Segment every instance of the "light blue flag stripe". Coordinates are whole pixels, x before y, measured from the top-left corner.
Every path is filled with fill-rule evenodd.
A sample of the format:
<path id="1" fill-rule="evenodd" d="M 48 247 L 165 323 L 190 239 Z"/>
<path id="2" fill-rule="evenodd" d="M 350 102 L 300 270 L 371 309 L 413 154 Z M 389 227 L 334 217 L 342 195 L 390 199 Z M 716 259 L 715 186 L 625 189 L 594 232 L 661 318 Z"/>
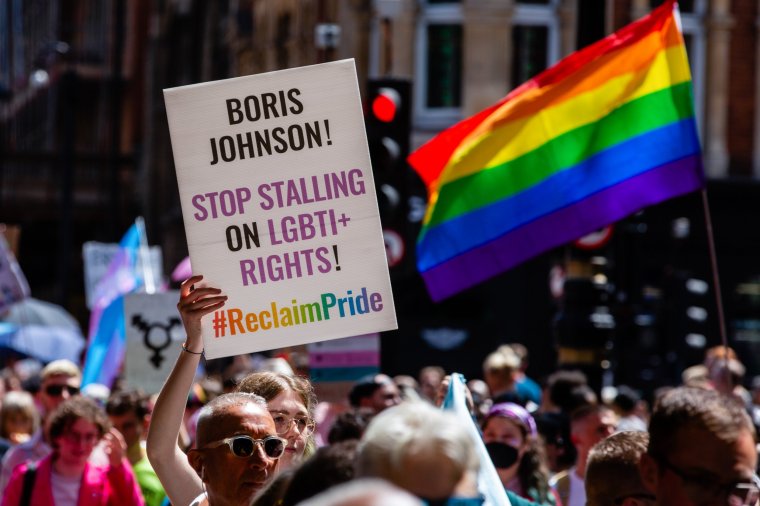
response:
<path id="1" fill-rule="evenodd" d="M 91 314 L 88 338 L 88 347 L 83 368 L 82 386 L 84 387 L 92 383 L 99 383 L 111 387 L 114 379 L 119 374 L 124 357 L 126 340 L 123 303 L 123 295 L 134 291 L 143 284 L 143 279 L 137 271 L 137 251 L 140 244 L 139 229 L 134 223 L 127 231 L 120 242 L 120 249 L 114 257 L 105 276 L 96 287 L 96 301 Z"/>

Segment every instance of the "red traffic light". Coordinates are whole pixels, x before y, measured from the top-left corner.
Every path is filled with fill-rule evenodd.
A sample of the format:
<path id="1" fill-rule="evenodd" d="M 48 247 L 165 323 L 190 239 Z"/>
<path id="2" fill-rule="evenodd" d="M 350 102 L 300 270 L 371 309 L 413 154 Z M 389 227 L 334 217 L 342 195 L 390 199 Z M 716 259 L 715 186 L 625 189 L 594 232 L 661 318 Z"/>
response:
<path id="1" fill-rule="evenodd" d="M 378 89 L 377 95 L 373 98 L 371 106 L 373 116 L 380 121 L 388 123 L 393 121 L 401 104 L 400 103 L 401 99 L 399 93 L 395 89 L 385 87 Z"/>

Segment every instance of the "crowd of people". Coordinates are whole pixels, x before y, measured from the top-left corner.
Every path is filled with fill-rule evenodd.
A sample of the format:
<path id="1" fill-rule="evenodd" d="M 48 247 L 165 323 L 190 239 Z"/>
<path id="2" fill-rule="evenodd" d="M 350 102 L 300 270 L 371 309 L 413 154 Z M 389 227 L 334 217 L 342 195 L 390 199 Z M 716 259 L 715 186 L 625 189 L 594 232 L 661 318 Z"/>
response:
<path id="1" fill-rule="evenodd" d="M 756 428 L 760 415 L 760 383 L 745 386 L 743 365 L 729 347 L 709 350 L 703 363 L 684 371 L 683 385 L 660 388 L 650 406 L 635 390 L 620 385 L 615 396 L 598 396 L 580 371 L 559 370 L 538 384 L 526 375 L 527 351 L 520 343 L 504 344 L 483 359 L 483 379 L 470 379 L 466 393 L 471 420 L 441 408 L 453 372 L 429 365 L 413 376 L 371 375 L 356 382 L 343 403 L 320 402 L 298 365 L 270 370 L 242 371 L 215 382 L 196 376 L 202 357 L 201 318 L 225 305 L 226 299 L 219 289 L 201 286 L 202 277 L 195 276 L 182 283 L 178 307 L 187 334 L 178 359 L 158 396 L 148 396 L 119 382 L 107 395 L 96 389 L 82 392 L 80 368 L 65 360 L 54 361 L 24 378 L 14 369 L 5 370 L 0 386 L 1 506 L 56 505 L 176 505 L 244 506 L 407 505 L 477 505 L 485 502 L 480 473 L 491 465 L 512 506 L 757 505 L 760 498 Z M 475 440 L 466 424 L 478 424 L 480 442 Z"/>

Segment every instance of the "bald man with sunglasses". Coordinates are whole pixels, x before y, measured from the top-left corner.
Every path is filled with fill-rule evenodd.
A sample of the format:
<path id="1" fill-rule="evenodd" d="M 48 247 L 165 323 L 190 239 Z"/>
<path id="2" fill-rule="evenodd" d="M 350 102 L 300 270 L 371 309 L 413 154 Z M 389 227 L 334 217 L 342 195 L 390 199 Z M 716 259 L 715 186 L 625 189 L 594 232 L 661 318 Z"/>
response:
<path id="1" fill-rule="evenodd" d="M 172 438 L 165 438 L 162 412 L 158 404 L 154 410 L 153 423 L 158 412 L 158 424 L 152 426 L 148 441 L 148 454 L 152 464 L 163 485 L 172 504 L 198 506 L 248 506 L 256 492 L 266 485 L 275 472 L 278 460 L 284 452 L 287 441 L 277 436 L 276 427 L 263 398 L 251 393 L 232 393 L 221 395 L 202 408 L 198 421 L 196 447 L 183 454 Z"/>
<path id="2" fill-rule="evenodd" d="M 216 399 L 202 409 L 198 422 L 197 447 L 188 452 L 188 461 L 201 478 L 208 493 L 208 501 L 212 506 L 239 504 L 249 505 L 254 494 L 266 485 L 275 472 L 278 459 L 283 455 L 287 441 L 277 435 L 275 424 L 263 398 L 254 394 L 244 393 L 233 393 Z"/>

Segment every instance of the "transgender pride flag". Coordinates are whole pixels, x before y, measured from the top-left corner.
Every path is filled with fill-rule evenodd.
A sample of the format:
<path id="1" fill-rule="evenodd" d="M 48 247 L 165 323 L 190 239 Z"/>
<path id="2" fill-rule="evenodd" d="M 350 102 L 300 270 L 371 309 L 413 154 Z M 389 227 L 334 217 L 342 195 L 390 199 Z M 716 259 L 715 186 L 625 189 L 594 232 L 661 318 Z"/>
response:
<path id="1" fill-rule="evenodd" d="M 704 183 L 700 147 L 694 115 L 690 72 L 675 1 L 669 0 L 646 17 L 573 54 L 510 93 L 498 103 L 444 131 L 409 157 L 409 161 L 427 185 L 429 197 L 427 213 L 417 244 L 417 265 L 434 300 L 441 300 L 507 270 L 532 257 L 573 240 L 658 202 L 701 189 Z"/>
<path id="2" fill-rule="evenodd" d="M 92 383 L 104 384 L 110 388 L 121 367 L 125 350 L 125 328 L 123 304 L 123 295 L 131 292 L 142 286 L 144 281 L 138 270 L 138 254 L 140 247 L 140 230 L 136 222 L 129 229 L 121 240 L 119 250 L 112 260 L 106 273 L 95 288 L 94 304 L 91 314 L 88 338 L 88 348 L 83 370 L 82 387 Z"/>

